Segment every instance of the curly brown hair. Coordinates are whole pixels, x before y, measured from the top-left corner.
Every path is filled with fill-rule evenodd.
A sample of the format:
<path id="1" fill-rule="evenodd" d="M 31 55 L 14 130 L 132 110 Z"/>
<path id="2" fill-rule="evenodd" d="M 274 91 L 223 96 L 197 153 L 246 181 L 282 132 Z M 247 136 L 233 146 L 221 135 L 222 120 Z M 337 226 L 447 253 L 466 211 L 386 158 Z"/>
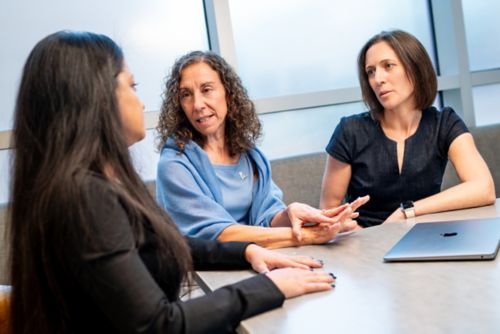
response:
<path id="1" fill-rule="evenodd" d="M 221 56 L 209 51 L 193 51 L 181 57 L 175 62 L 169 75 L 166 79 L 166 85 L 163 95 L 163 100 L 157 128 L 159 143 L 159 151 L 171 135 L 175 143 L 182 151 L 191 139 L 203 147 L 206 140 L 191 124 L 187 118 L 180 104 L 180 92 L 179 88 L 183 70 L 191 65 L 202 62 L 208 65 L 217 72 L 225 90 L 228 110 L 225 126 L 225 142 L 231 156 L 245 152 L 254 147 L 261 134 L 261 124 L 256 113 L 254 104 L 250 99 L 239 77 L 233 69 Z"/>

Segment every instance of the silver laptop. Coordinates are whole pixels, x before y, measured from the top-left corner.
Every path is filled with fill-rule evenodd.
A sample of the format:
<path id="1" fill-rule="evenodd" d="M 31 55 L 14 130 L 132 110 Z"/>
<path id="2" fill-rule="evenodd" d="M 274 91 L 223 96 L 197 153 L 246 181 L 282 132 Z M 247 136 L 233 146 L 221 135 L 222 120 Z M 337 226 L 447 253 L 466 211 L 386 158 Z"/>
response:
<path id="1" fill-rule="evenodd" d="M 384 256 L 384 261 L 421 261 L 444 260 L 479 260 L 494 259 L 498 251 L 500 243 L 500 218 L 495 218 L 491 219 L 483 219 L 415 224 Z"/>

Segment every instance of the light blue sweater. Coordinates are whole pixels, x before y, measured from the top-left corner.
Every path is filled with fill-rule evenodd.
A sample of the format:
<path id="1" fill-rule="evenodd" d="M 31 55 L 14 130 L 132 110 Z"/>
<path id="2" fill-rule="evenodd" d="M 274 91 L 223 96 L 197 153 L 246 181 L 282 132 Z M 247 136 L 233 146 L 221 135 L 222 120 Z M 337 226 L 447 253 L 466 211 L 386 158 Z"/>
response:
<path id="1" fill-rule="evenodd" d="M 158 166 L 156 189 L 157 199 L 160 205 L 167 211 L 183 233 L 188 236 L 206 239 L 216 239 L 221 232 L 229 226 L 238 223 L 223 206 L 223 199 L 219 183 L 213 167 L 206 153 L 199 145 L 192 141 L 188 143 L 182 153 L 170 137 L 162 149 Z M 282 191 L 272 182 L 270 163 L 259 149 L 253 148 L 247 153 L 257 169 L 258 177 L 253 188 L 253 200 L 246 225 L 261 226 L 268 227 L 274 215 L 286 207 L 282 200 Z"/>

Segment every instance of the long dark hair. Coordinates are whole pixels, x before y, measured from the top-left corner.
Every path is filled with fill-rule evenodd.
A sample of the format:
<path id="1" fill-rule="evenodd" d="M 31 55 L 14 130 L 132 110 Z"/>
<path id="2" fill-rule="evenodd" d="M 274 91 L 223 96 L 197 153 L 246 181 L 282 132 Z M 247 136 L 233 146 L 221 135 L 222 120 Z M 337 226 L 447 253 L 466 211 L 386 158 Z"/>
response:
<path id="1" fill-rule="evenodd" d="M 362 92 L 363 100 L 370 110 L 373 118 L 379 119 L 384 110 L 377 97 L 370 86 L 365 67 L 366 65 L 366 54 L 370 47 L 379 42 L 386 42 L 394 51 L 403 65 L 407 75 L 414 87 L 414 93 L 415 107 L 421 110 L 423 110 L 431 106 L 437 94 L 437 82 L 436 73 L 433 67 L 432 62 L 427 52 L 424 47 L 416 37 L 402 30 L 393 30 L 389 31 L 383 31 L 370 38 L 361 49 L 358 56 L 358 76 Z"/>
<path id="2" fill-rule="evenodd" d="M 208 65 L 217 72 L 225 90 L 228 109 L 225 130 L 225 141 L 231 156 L 245 152 L 254 147 L 261 134 L 261 124 L 256 113 L 254 104 L 250 99 L 239 77 L 231 66 L 219 55 L 209 51 L 193 51 L 179 58 L 175 63 L 166 81 L 162 106 L 157 129 L 159 136 L 158 150 L 160 150 L 167 140 L 169 136 L 173 136 L 176 144 L 182 151 L 189 140 L 193 140 L 203 147 L 206 139 L 198 133 L 190 123 L 181 107 L 179 87 L 183 70 L 191 65 L 202 62 Z"/>
<path id="3" fill-rule="evenodd" d="M 171 281 L 178 283 L 185 278 L 191 267 L 191 256 L 185 241 L 167 215 L 159 208 L 132 166 L 116 100 L 116 78 L 124 66 L 122 51 L 109 37 L 92 33 L 61 31 L 48 36 L 40 41 L 31 52 L 24 67 L 16 103 L 14 130 L 13 182 L 11 192 L 11 206 L 9 214 L 10 262 L 12 289 L 11 327 L 14 333 L 65 333 L 74 331 L 64 289 L 67 285 L 66 266 L 77 254 L 76 241 L 82 238 L 92 238 L 88 229 L 89 207 L 84 195 L 85 184 L 95 174 L 103 175 L 109 181 L 110 187 L 125 204 L 138 245 L 143 239 L 143 221 L 149 222 L 156 233 L 163 271 Z"/>

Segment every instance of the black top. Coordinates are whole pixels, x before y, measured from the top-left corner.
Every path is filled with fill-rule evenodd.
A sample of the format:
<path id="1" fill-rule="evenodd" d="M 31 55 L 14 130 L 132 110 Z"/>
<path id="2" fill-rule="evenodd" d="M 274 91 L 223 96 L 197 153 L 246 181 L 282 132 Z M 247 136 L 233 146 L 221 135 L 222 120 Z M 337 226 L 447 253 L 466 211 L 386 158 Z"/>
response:
<path id="1" fill-rule="evenodd" d="M 380 123 L 372 119 L 368 112 L 342 118 L 335 130 L 325 150 L 333 157 L 342 162 L 350 164 L 352 169 L 352 175 L 347 191 L 346 200 L 350 202 L 359 196 L 370 195 L 370 201 L 359 209 L 360 216 L 357 220 L 361 226 L 366 227 L 380 224 L 399 207 L 400 203 L 407 200 L 415 201 L 440 192 L 442 180 L 448 157 L 449 146 L 456 137 L 468 131 L 467 127 L 457 114 L 449 106 L 440 111 L 432 107 L 423 111 L 420 123 L 415 133 L 406 140 L 401 175 L 399 171 L 397 157 L 397 143 L 386 136 L 381 128 Z"/>
<path id="2" fill-rule="evenodd" d="M 126 210 L 117 195 L 113 192 L 109 183 L 100 177 L 92 176 L 84 195 L 92 207 L 93 221 L 89 222 L 92 239 L 81 241 L 81 256 L 77 259 L 66 259 L 71 265 L 65 267 L 75 271 L 62 275 L 69 278 L 62 283 L 74 329 L 80 333 L 220 333 L 233 332 L 241 320 L 262 312 L 281 306 L 285 297 L 266 275 L 256 275 L 249 279 L 222 288 L 202 297 L 183 302 L 179 301 L 177 296 L 170 296 L 168 291 L 178 291 L 178 286 L 170 288 L 168 281 L 156 274 L 158 264 L 152 231 L 146 227 L 144 242 L 138 242 L 134 237 Z M 221 243 L 214 241 L 188 239 L 192 254 L 195 269 L 218 268 L 249 268 L 243 253 L 248 243 Z"/>

